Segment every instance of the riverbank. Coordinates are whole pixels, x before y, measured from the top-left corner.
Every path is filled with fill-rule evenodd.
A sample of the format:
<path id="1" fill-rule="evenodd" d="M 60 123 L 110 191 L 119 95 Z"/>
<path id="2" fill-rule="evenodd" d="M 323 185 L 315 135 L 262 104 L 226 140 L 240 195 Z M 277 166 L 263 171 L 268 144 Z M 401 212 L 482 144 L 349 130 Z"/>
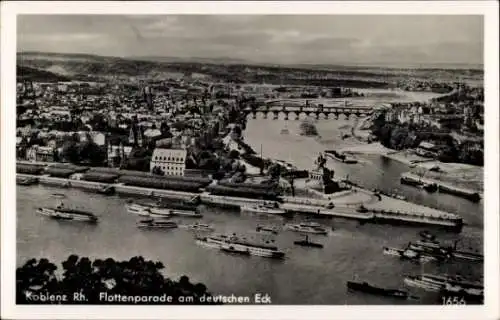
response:
<path id="1" fill-rule="evenodd" d="M 367 144 L 360 144 L 356 146 L 344 148 L 339 151 L 355 155 L 379 155 L 384 157 L 407 165 L 411 168 L 409 172 L 444 183 L 453 185 L 458 188 L 470 190 L 475 192 L 482 193 L 484 189 L 484 171 L 482 167 L 459 163 L 445 163 L 435 160 L 419 156 L 408 150 L 398 151 L 384 147 L 379 142 Z M 439 171 L 430 171 L 434 168 L 439 168 Z"/>

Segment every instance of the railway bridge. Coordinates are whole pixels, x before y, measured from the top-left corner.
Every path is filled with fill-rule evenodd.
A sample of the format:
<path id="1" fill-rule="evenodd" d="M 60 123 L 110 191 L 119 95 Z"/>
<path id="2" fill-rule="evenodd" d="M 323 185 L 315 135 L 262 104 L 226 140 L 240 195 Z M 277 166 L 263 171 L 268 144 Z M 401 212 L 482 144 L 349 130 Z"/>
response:
<path id="1" fill-rule="evenodd" d="M 280 113 L 283 113 L 286 121 L 291 117 L 298 119 L 301 114 L 305 114 L 307 116 L 314 116 L 318 120 L 322 114 L 327 120 L 330 116 L 338 119 L 340 115 L 344 115 L 348 120 L 351 116 L 362 117 L 373 114 L 373 106 L 353 104 L 346 101 L 328 101 L 328 103 L 311 102 L 303 99 L 297 100 L 268 100 L 261 104 L 254 107 L 249 107 L 243 110 L 248 115 L 250 113 L 255 120 L 258 113 L 262 113 L 264 119 L 268 119 L 271 115 L 273 120 L 277 120 Z"/>

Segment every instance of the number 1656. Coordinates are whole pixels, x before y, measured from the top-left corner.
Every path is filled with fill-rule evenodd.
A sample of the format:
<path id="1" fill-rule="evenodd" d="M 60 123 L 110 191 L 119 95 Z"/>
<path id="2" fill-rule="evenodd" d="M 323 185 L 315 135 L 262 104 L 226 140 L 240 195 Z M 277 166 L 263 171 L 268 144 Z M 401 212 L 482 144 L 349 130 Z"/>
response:
<path id="1" fill-rule="evenodd" d="M 452 297 L 441 297 L 443 305 L 465 305 L 466 303 L 464 297 L 459 297 L 456 296 Z"/>

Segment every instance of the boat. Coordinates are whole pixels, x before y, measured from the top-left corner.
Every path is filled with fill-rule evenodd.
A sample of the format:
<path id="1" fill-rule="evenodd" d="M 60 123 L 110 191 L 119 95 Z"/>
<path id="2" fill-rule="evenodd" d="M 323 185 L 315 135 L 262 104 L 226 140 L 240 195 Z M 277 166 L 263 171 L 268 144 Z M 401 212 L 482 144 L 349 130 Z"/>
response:
<path id="1" fill-rule="evenodd" d="M 268 232 L 274 234 L 278 234 L 279 232 L 279 228 L 275 226 L 260 226 L 260 225 L 256 227 L 256 231 L 259 232 Z"/>
<path id="2" fill-rule="evenodd" d="M 413 287 L 424 289 L 426 291 L 434 292 L 438 292 L 443 289 L 443 284 L 441 283 L 436 283 L 423 280 L 421 276 L 406 276 L 404 279 L 404 284 L 408 286 Z"/>
<path id="3" fill-rule="evenodd" d="M 437 184 L 435 183 L 424 183 L 422 187 L 424 190 L 430 193 L 436 192 L 438 188 Z"/>
<path id="4" fill-rule="evenodd" d="M 132 214 L 136 214 L 142 216 L 150 216 L 151 214 L 150 210 L 147 207 L 132 203 L 127 205 L 126 206 L 127 212 Z"/>
<path id="5" fill-rule="evenodd" d="M 483 262 L 484 260 L 484 255 L 477 253 L 473 252 L 457 251 L 453 251 L 452 256 L 454 257 L 452 258 L 458 259 L 471 261 L 478 262 Z"/>
<path id="6" fill-rule="evenodd" d="M 285 210 L 280 208 L 278 204 L 279 203 L 274 202 L 273 203 L 269 203 L 253 205 L 245 205 L 241 206 L 241 211 L 243 212 L 254 213 L 263 214 L 282 215 L 287 214 Z"/>
<path id="7" fill-rule="evenodd" d="M 348 290 L 355 291 L 359 291 L 367 293 L 376 295 L 392 297 L 400 299 L 407 299 L 411 297 L 408 291 L 397 289 L 388 289 L 375 286 L 370 284 L 366 282 L 360 282 L 348 281 L 347 286 Z"/>
<path id="8" fill-rule="evenodd" d="M 436 236 L 428 231 L 426 230 L 419 232 L 419 236 L 423 239 L 425 239 L 429 240 L 434 241 L 436 240 Z"/>
<path id="9" fill-rule="evenodd" d="M 73 209 L 57 207 L 59 208 L 52 208 L 42 207 L 37 210 L 38 213 L 49 217 L 56 220 L 77 221 L 87 222 L 92 223 L 98 223 L 98 217 L 93 214 L 89 212 Z"/>
<path id="10" fill-rule="evenodd" d="M 484 288 L 465 288 L 459 285 L 454 285 L 447 282 L 440 291 L 440 296 L 443 301 L 446 305 L 446 300 L 450 297 L 458 297 L 454 300 L 458 300 L 462 304 L 480 304 L 484 303 Z M 454 303 L 453 301 L 450 302 Z"/>
<path id="11" fill-rule="evenodd" d="M 18 185 L 25 186 L 29 186 L 38 183 L 38 178 L 34 177 L 16 177 L 16 184 Z"/>
<path id="12" fill-rule="evenodd" d="M 147 219 L 145 220 L 140 220 L 136 225 L 140 228 L 158 228 L 171 229 L 176 228 L 178 227 L 177 223 L 176 223 L 172 221 L 160 220 L 151 219 Z"/>
<path id="13" fill-rule="evenodd" d="M 106 195 L 110 195 L 114 194 L 115 190 L 114 186 L 105 186 L 97 190 L 97 193 L 100 194 Z"/>
<path id="14" fill-rule="evenodd" d="M 239 246 L 237 247 L 231 244 L 223 244 L 222 246 L 221 244 L 220 250 L 225 252 L 230 253 L 244 255 L 250 256 L 250 250 L 247 248 L 241 247 Z"/>
<path id="15" fill-rule="evenodd" d="M 465 281 L 462 277 L 458 276 L 440 275 L 436 275 L 424 273 L 420 275 L 414 276 L 405 276 L 404 283 L 409 286 L 416 287 L 423 289 L 427 291 L 432 291 L 437 292 L 448 289 L 453 290 L 457 292 L 461 290 L 468 290 L 471 292 L 481 292 L 484 288 L 483 284 L 476 282 Z"/>
<path id="16" fill-rule="evenodd" d="M 439 275 L 427 274 L 425 273 L 420 276 L 423 281 L 444 285 L 448 283 L 454 286 L 459 286 L 466 289 L 484 289 L 484 284 L 477 282 L 468 281 L 458 275 Z"/>
<path id="17" fill-rule="evenodd" d="M 166 204 L 160 201 L 156 202 L 140 202 L 129 204 L 132 208 L 129 212 L 138 214 L 145 213 L 142 211 L 148 211 L 148 215 L 152 217 L 166 217 L 175 216 L 194 217 L 198 218 L 204 216 L 198 211 L 197 205 L 193 204 L 178 203 L 174 202 Z"/>
<path id="18" fill-rule="evenodd" d="M 288 135 L 289 133 L 288 127 L 287 129 L 286 127 L 284 128 L 280 131 L 280 134 L 284 135 Z"/>
<path id="19" fill-rule="evenodd" d="M 285 253 L 279 250 L 276 246 L 272 245 L 267 241 L 264 243 L 258 243 L 250 241 L 244 238 L 240 238 L 234 234 L 230 236 L 226 235 L 213 235 L 205 237 L 196 237 L 196 243 L 203 246 L 207 247 L 220 249 L 224 247 L 227 251 L 229 247 L 232 247 L 231 251 L 232 250 L 240 252 L 243 251 L 248 250 L 249 254 L 252 255 L 271 258 L 281 259 L 285 257 Z"/>
<path id="20" fill-rule="evenodd" d="M 328 230 L 320 225 L 320 224 L 313 222 L 301 222 L 303 223 L 295 224 L 287 224 L 286 227 L 287 229 L 292 231 L 304 233 L 319 234 L 325 235 L 328 234 Z"/>
<path id="21" fill-rule="evenodd" d="M 479 262 L 484 261 L 484 256 L 478 253 L 456 250 L 456 241 L 454 246 L 442 246 L 439 242 L 427 240 L 428 241 L 417 241 L 414 243 L 410 243 L 409 247 L 416 251 L 432 253 L 432 254 L 441 255 L 451 258 L 462 260 L 466 260 L 475 262 Z"/>
<path id="22" fill-rule="evenodd" d="M 386 255 L 390 255 L 400 257 L 401 259 L 415 261 L 422 263 L 424 263 L 437 260 L 437 258 L 433 256 L 427 255 L 421 253 L 407 248 L 408 249 L 401 249 L 386 247 L 383 248 L 383 253 Z"/>
<path id="23" fill-rule="evenodd" d="M 309 240 L 308 236 L 306 236 L 304 240 L 302 240 L 294 241 L 294 244 L 297 245 L 308 247 L 321 248 L 323 248 L 323 246 L 322 244 L 313 242 Z"/>
<path id="24" fill-rule="evenodd" d="M 381 210 L 374 210 L 374 215 L 372 219 L 373 223 L 404 225 L 430 225 L 442 228 L 457 233 L 461 232 L 464 224 L 463 218 L 454 214 L 433 214 L 435 215 L 412 212 Z"/>
<path id="25" fill-rule="evenodd" d="M 191 225 L 189 225 L 188 224 L 187 229 L 195 231 L 214 231 L 215 229 L 215 228 L 207 224 L 195 223 Z"/>

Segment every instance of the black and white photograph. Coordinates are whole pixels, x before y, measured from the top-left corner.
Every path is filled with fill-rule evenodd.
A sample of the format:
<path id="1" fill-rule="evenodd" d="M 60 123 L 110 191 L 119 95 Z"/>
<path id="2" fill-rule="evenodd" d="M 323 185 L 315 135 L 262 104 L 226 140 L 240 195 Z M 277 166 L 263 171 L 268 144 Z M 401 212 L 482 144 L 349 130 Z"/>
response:
<path id="1" fill-rule="evenodd" d="M 2 220 L 8 213 L 14 262 L 8 271 L 16 291 L 10 299 L 15 306 L 52 305 L 54 310 L 68 305 L 109 306 L 218 306 L 432 306 L 444 308 L 491 307 L 498 295 L 498 198 L 490 200 L 498 189 L 498 86 L 486 90 L 485 15 L 471 11 L 459 14 L 417 13 L 394 14 L 278 13 L 245 14 L 167 12 L 107 12 L 23 13 L 15 14 L 15 46 L 11 54 L 14 73 L 9 75 L 12 91 L 3 86 L 7 74 L 2 71 L 2 96 L 11 95 L 6 106 L 2 97 L 2 128 L 7 121 L 14 132 L 2 131 L 2 152 L 8 148 L 12 158 L 10 185 L 2 163 L 2 189 L 8 188 L 14 207 L 2 211 Z M 488 138 L 497 157 L 488 159 Z M 493 242 L 484 236 L 487 225 Z M 7 133 L 13 142 L 3 145 Z"/>

